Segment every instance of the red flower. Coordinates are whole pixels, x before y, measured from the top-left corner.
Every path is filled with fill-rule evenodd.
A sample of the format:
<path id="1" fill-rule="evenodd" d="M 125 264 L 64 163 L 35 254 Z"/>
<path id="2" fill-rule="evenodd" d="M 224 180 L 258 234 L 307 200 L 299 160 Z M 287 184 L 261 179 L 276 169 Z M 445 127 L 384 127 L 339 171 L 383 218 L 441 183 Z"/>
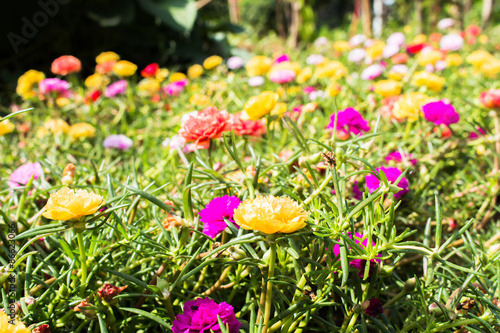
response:
<path id="1" fill-rule="evenodd" d="M 415 54 L 420 52 L 424 47 L 428 46 L 428 44 L 424 43 L 420 43 L 418 44 L 411 44 L 407 46 L 407 53 L 410 54 Z"/>
<path id="2" fill-rule="evenodd" d="M 245 135 L 254 136 L 261 136 L 267 132 L 267 127 L 266 129 L 265 121 L 261 119 L 256 121 L 250 120 L 245 120 L 241 119 L 241 113 L 237 113 L 230 116 L 231 129 L 233 130 L 235 134 L 241 136 Z"/>
<path id="3" fill-rule="evenodd" d="M 73 56 L 69 55 L 65 55 L 58 58 L 54 60 L 51 66 L 51 70 L 54 74 L 61 75 L 66 75 L 70 73 L 80 72 L 81 68 L 81 64 L 80 60 Z"/>
<path id="4" fill-rule="evenodd" d="M 188 142 L 194 142 L 197 149 L 206 149 L 209 147 L 210 139 L 216 138 L 221 136 L 223 132 L 231 130 L 230 117 L 226 110 L 219 110 L 215 107 L 209 107 L 193 115 L 191 115 L 182 125 L 179 134 Z"/>
<path id="5" fill-rule="evenodd" d="M 481 33 L 481 29 L 479 26 L 471 24 L 465 30 L 465 34 L 469 36 L 473 36 L 473 37 L 477 36 Z"/>
<path id="6" fill-rule="evenodd" d="M 127 288 L 127 286 L 119 287 L 117 287 L 108 283 L 105 283 L 98 291 L 99 296 L 107 302 L 109 303 L 116 296 L 122 291 Z"/>
<path id="7" fill-rule="evenodd" d="M 32 333 L 50 333 L 50 329 L 48 324 L 44 324 L 42 325 L 41 325 L 32 330 Z"/>
<path id="8" fill-rule="evenodd" d="M 486 91 L 481 93 L 479 98 L 481 103 L 486 107 L 489 108 L 500 108 L 500 89 L 490 89 Z"/>
<path id="9" fill-rule="evenodd" d="M 148 78 L 155 77 L 155 76 L 159 69 L 159 65 L 157 63 L 153 63 L 148 65 L 141 71 L 141 75 L 146 78 Z"/>

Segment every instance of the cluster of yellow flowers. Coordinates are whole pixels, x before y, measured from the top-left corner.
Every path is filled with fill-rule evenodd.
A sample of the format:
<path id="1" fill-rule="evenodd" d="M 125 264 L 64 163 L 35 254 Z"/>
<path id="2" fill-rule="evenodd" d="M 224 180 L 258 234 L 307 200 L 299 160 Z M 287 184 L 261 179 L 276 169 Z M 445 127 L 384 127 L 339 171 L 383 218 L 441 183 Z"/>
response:
<path id="1" fill-rule="evenodd" d="M 70 126 L 67 122 L 61 119 L 50 119 L 45 121 L 42 127 L 39 128 L 37 132 L 37 137 L 41 138 L 45 137 L 51 133 L 54 135 L 58 135 L 65 134 L 69 136 L 74 140 L 81 138 L 89 138 L 95 136 L 95 129 L 92 125 L 83 122 L 74 124 Z"/>

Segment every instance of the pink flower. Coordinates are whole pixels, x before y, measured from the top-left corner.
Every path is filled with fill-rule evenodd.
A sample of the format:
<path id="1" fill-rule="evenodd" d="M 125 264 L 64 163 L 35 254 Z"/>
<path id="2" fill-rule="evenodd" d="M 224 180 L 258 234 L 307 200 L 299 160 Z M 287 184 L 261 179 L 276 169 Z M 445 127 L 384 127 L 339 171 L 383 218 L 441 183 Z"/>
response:
<path id="1" fill-rule="evenodd" d="M 178 315 L 173 322 L 172 329 L 173 333 L 207 333 L 209 332 L 218 333 L 222 332 L 218 322 L 218 317 L 220 318 L 223 324 L 227 326 L 229 333 L 238 333 L 240 328 L 242 325 L 236 318 L 234 312 L 233 307 L 225 302 L 218 303 L 208 298 L 203 299 L 199 297 L 199 299 L 188 301 L 184 304 L 183 313 Z"/>
<path id="2" fill-rule="evenodd" d="M 375 169 L 379 172 L 384 172 L 385 175 L 390 184 L 394 184 L 394 183 L 402 173 L 398 168 L 394 167 L 382 167 Z M 365 176 L 366 185 L 370 193 L 374 192 L 380 187 L 381 183 L 379 179 L 373 174 L 368 174 L 370 175 Z M 398 187 L 403 188 L 393 196 L 397 199 L 399 199 L 404 195 L 409 192 L 409 184 L 408 180 L 403 176 L 397 184 Z"/>
<path id="3" fill-rule="evenodd" d="M 358 277 L 363 280 L 364 277 L 365 266 L 367 260 L 363 259 L 354 259 L 348 264 L 352 267 L 358 269 Z M 349 238 L 354 240 L 354 242 L 363 248 L 368 249 L 368 238 L 363 235 L 364 234 L 359 233 L 355 233 L 354 238 L 350 232 L 348 232 Z M 368 278 L 370 278 L 375 268 L 381 261 L 380 259 L 370 259 L 370 266 Z M 333 252 L 335 257 L 340 257 L 340 244 L 335 244 L 333 248 Z M 376 243 L 372 241 L 371 247 L 375 247 Z M 347 245 L 349 250 L 350 253 L 351 246 Z M 379 254 L 375 257 L 381 257 L 381 254 Z"/>
<path id="4" fill-rule="evenodd" d="M 104 95 L 107 97 L 113 97 L 119 94 L 122 94 L 126 91 L 128 84 L 126 80 L 120 80 L 118 81 L 113 83 L 106 87 L 106 89 Z"/>
<path id="5" fill-rule="evenodd" d="M 295 78 L 296 74 L 297 73 L 293 70 L 289 69 L 283 69 L 279 70 L 275 70 L 270 73 L 269 78 L 272 82 L 278 83 L 283 84 L 281 83 L 286 83 L 291 81 Z"/>
<path id="6" fill-rule="evenodd" d="M 361 74 L 361 78 L 364 80 L 372 80 L 377 77 L 381 75 L 384 69 L 380 64 L 374 64 L 365 68 Z"/>
<path id="7" fill-rule="evenodd" d="M 67 74 L 81 71 L 81 64 L 80 60 L 73 56 L 69 55 L 65 55 L 58 58 L 54 60 L 51 66 L 51 69 L 52 73 L 59 75 L 67 75 Z"/>
<path id="8" fill-rule="evenodd" d="M 404 34 L 400 32 L 397 32 L 390 35 L 387 40 L 387 44 L 390 45 L 394 45 L 400 47 L 404 44 L 405 40 L 405 38 Z"/>
<path id="9" fill-rule="evenodd" d="M 289 61 L 290 58 L 289 57 L 287 54 L 283 54 L 279 56 L 275 59 L 275 61 L 273 62 L 278 63 Z"/>
<path id="10" fill-rule="evenodd" d="M 477 133 L 475 132 L 470 132 L 469 134 L 469 138 L 472 139 L 477 139 L 480 135 L 484 135 L 486 134 L 484 130 L 482 128 L 478 127 L 477 128 Z"/>
<path id="11" fill-rule="evenodd" d="M 111 135 L 106 138 L 103 142 L 103 146 L 106 148 L 115 148 L 121 150 L 126 150 L 133 146 L 133 141 L 129 138 L 122 134 L 118 134 L 120 135 Z"/>
<path id="12" fill-rule="evenodd" d="M 460 118 L 459 114 L 456 112 L 454 107 L 450 104 L 448 104 L 443 101 L 438 101 L 434 102 L 428 103 L 422 106 L 422 110 L 426 119 L 427 120 L 433 122 L 436 126 L 441 124 L 448 125 L 458 122 Z"/>
<path id="13" fill-rule="evenodd" d="M 187 79 L 182 79 L 184 80 L 181 80 L 170 83 L 164 87 L 163 86 L 163 91 L 169 95 L 172 96 L 177 96 L 183 91 L 185 86 L 189 83 Z"/>
<path id="14" fill-rule="evenodd" d="M 400 50 L 399 46 L 398 46 L 394 44 L 389 44 L 384 47 L 382 55 L 383 58 L 390 58 L 397 54 Z"/>
<path id="15" fill-rule="evenodd" d="M 265 81 L 263 77 L 261 76 L 255 76 L 248 79 L 248 84 L 253 87 L 261 86 L 264 82 Z"/>
<path id="16" fill-rule="evenodd" d="M 237 113 L 230 116 L 231 129 L 234 131 L 235 135 L 244 136 L 242 135 L 254 136 L 258 137 L 264 135 L 267 131 L 266 123 L 264 119 L 260 119 L 255 121 L 251 120 L 245 120 L 241 119 L 241 113 Z"/>
<path id="17" fill-rule="evenodd" d="M 351 46 L 356 46 L 361 44 L 366 41 L 366 36 L 362 35 L 361 33 L 350 38 L 349 42 Z"/>
<path id="18" fill-rule="evenodd" d="M 444 36 L 443 36 L 441 40 L 440 41 L 440 46 L 441 50 L 446 51 L 457 51 L 461 49 L 463 45 L 464 41 L 464 39 L 458 34 L 449 34 Z"/>
<path id="19" fill-rule="evenodd" d="M 225 195 L 225 196 L 213 198 L 204 209 L 199 212 L 200 220 L 203 224 L 203 233 L 212 238 L 214 238 L 228 227 L 224 219 L 225 218 L 234 224 L 238 229 L 239 227 L 234 221 L 233 217 L 235 209 L 239 206 L 240 202 L 239 197 Z"/>
<path id="20" fill-rule="evenodd" d="M 39 84 L 39 90 L 41 94 L 45 95 L 49 95 L 52 93 L 59 95 L 57 96 L 68 97 L 71 93 L 69 89 L 69 84 L 67 81 L 56 78 L 49 78 L 42 80 Z"/>
<path id="21" fill-rule="evenodd" d="M 40 163 L 36 162 L 34 163 L 27 163 L 22 165 L 12 172 L 7 183 L 10 188 L 15 188 L 23 186 L 27 184 L 33 175 L 35 181 L 42 175 L 42 168 Z"/>
<path id="22" fill-rule="evenodd" d="M 210 140 L 221 136 L 223 132 L 231 130 L 230 117 L 226 110 L 219 110 L 215 107 L 212 106 L 207 108 L 192 115 L 182 124 L 179 134 L 188 142 L 194 142 L 197 149 L 207 149 L 209 146 Z"/>
<path id="23" fill-rule="evenodd" d="M 451 18 L 443 18 L 445 19 L 441 19 L 438 23 L 438 28 L 442 30 L 444 30 L 453 26 L 454 24 L 454 20 Z"/>
<path id="24" fill-rule="evenodd" d="M 356 48 L 356 49 L 351 50 L 348 55 L 348 61 L 357 63 L 362 62 L 366 55 L 366 51 L 365 50 L 360 48 Z"/>
<path id="25" fill-rule="evenodd" d="M 309 56 L 308 56 L 306 60 L 306 63 L 309 65 L 317 65 L 323 62 L 324 61 L 324 57 L 322 55 L 318 54 L 313 54 Z"/>
<path id="26" fill-rule="evenodd" d="M 403 153 L 403 156 L 399 151 L 395 151 L 388 154 L 385 158 L 385 162 L 388 163 L 391 161 L 398 163 L 404 162 L 406 164 L 410 163 L 412 165 L 416 165 L 417 161 L 417 160 L 411 157 L 414 157 L 410 154 Z"/>
<path id="27" fill-rule="evenodd" d="M 486 91 L 481 93 L 479 98 L 482 105 L 483 104 L 485 107 L 490 108 L 500 108 L 500 89 L 490 89 Z"/>
<path id="28" fill-rule="evenodd" d="M 363 118 L 359 112 L 352 108 L 348 108 L 339 112 L 338 113 L 338 117 L 336 130 L 337 130 L 345 134 L 350 134 L 359 135 L 370 130 L 370 126 L 369 126 L 367 121 Z M 336 115 L 334 113 L 330 118 L 330 122 L 326 129 L 334 129 L 335 119 Z"/>
<path id="29" fill-rule="evenodd" d="M 237 56 L 232 56 L 234 57 L 230 57 L 227 61 L 227 65 L 229 69 L 237 69 L 243 66 L 243 60 L 242 58 Z"/>

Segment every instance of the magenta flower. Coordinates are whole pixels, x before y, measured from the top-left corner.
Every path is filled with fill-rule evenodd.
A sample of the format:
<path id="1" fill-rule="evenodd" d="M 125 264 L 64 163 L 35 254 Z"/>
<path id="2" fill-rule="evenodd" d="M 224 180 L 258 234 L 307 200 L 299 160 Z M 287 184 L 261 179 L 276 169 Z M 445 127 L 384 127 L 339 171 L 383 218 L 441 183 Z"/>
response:
<path id="1" fill-rule="evenodd" d="M 458 122 L 460 118 L 459 114 L 456 112 L 454 107 L 450 104 L 448 104 L 443 101 L 435 101 L 437 102 L 426 103 L 422 108 L 422 110 L 426 119 L 427 120 L 434 123 L 437 126 L 442 124 L 447 125 L 453 124 Z"/>
<path id="2" fill-rule="evenodd" d="M 279 63 L 289 61 L 289 56 L 286 54 L 282 54 L 276 58 L 274 62 L 277 63 Z"/>
<path id="3" fill-rule="evenodd" d="M 172 96 L 177 96 L 183 91 L 185 86 L 189 83 L 187 79 L 182 79 L 184 80 L 181 80 L 170 83 L 164 87 L 163 86 L 163 91 L 169 95 Z"/>
<path id="4" fill-rule="evenodd" d="M 381 167 L 376 169 L 379 172 L 384 172 L 385 175 L 390 184 L 394 184 L 394 183 L 399 177 L 402 173 L 398 168 L 394 167 Z M 369 193 L 373 193 L 375 191 L 380 187 L 381 183 L 379 179 L 373 174 L 368 174 L 370 175 L 365 176 L 366 185 L 369 191 Z M 399 199 L 404 195 L 409 192 L 409 184 L 408 180 L 404 177 L 397 183 L 397 187 L 403 188 L 393 196 L 397 199 Z"/>
<path id="5" fill-rule="evenodd" d="M 354 199 L 359 200 L 361 200 L 363 197 L 363 193 L 360 189 L 358 182 L 359 181 L 355 181 L 352 187 L 352 192 Z"/>
<path id="6" fill-rule="evenodd" d="M 119 94 L 123 94 L 126 91 L 128 84 L 126 80 L 120 80 L 118 81 L 113 83 L 106 87 L 106 89 L 104 95 L 109 98 L 109 97 L 113 97 Z"/>
<path id="7" fill-rule="evenodd" d="M 479 138 L 480 135 L 485 135 L 486 133 L 482 128 L 478 127 L 477 128 L 477 133 L 475 132 L 470 132 L 469 134 L 469 138 L 474 140 L 475 139 Z"/>
<path id="8" fill-rule="evenodd" d="M 177 316 L 173 323 L 172 329 L 173 333 L 207 333 L 211 332 L 216 333 L 221 333 L 217 317 L 219 316 L 221 320 L 228 328 L 228 333 L 238 333 L 239 330 L 242 324 L 236 319 L 234 312 L 233 307 L 225 302 L 217 303 L 215 301 L 208 298 L 202 299 L 200 298 L 195 300 L 186 302 L 183 309 L 183 313 L 178 315 Z"/>
<path id="9" fill-rule="evenodd" d="M 243 66 L 244 63 L 242 58 L 237 56 L 232 56 L 234 57 L 230 57 L 227 61 L 227 65 L 229 69 L 237 69 Z"/>
<path id="10" fill-rule="evenodd" d="M 378 64 L 373 64 L 375 65 L 371 65 L 364 69 L 362 73 L 361 74 L 361 78 L 364 80 L 372 80 L 377 77 L 381 75 L 383 72 L 384 68 L 382 65 Z"/>
<path id="11" fill-rule="evenodd" d="M 22 165 L 12 172 L 7 183 L 10 188 L 15 188 L 23 186 L 27 184 L 34 174 L 34 180 L 37 180 L 42 174 L 42 168 L 40 163 L 36 162 L 37 163 L 27 163 Z"/>
<path id="12" fill-rule="evenodd" d="M 358 277 L 363 280 L 364 276 L 364 272 L 366 263 L 366 259 L 354 259 L 348 264 L 352 267 L 359 270 L 358 273 Z M 364 248 L 368 248 L 368 238 L 363 235 L 364 234 L 359 233 L 355 233 L 354 240 L 351 233 L 348 233 L 349 238 L 353 239 L 360 247 Z M 368 278 L 370 278 L 375 268 L 381 261 L 380 259 L 370 259 L 370 269 L 369 273 Z M 340 257 L 340 244 L 335 244 L 333 248 L 333 252 L 335 257 Z M 372 247 L 376 245 L 376 243 L 372 241 Z M 377 257 L 381 257 L 381 254 L 378 254 Z M 351 249 L 349 245 L 347 245 L 349 250 Z"/>
<path id="13" fill-rule="evenodd" d="M 283 84 L 281 83 L 286 83 L 291 81 L 295 78 L 296 74 L 297 73 L 293 70 L 289 69 L 284 69 L 280 70 L 275 70 L 270 73 L 269 78 L 272 82 L 278 83 Z"/>
<path id="14" fill-rule="evenodd" d="M 350 134 L 359 135 L 370 130 L 370 126 L 369 126 L 367 121 L 363 118 L 359 112 L 352 108 L 348 108 L 339 112 L 338 113 L 337 128 L 335 129 L 346 134 Z M 333 129 L 335 122 L 335 113 L 330 118 L 331 121 L 327 127 L 327 129 Z"/>
<path id="15" fill-rule="evenodd" d="M 133 141 L 125 135 L 120 134 L 118 135 L 111 135 L 106 138 L 103 142 L 104 147 L 107 148 L 115 148 L 121 150 L 126 150 L 133 146 Z"/>
<path id="16" fill-rule="evenodd" d="M 409 162 L 412 165 L 416 165 L 417 161 L 417 160 L 411 157 L 414 157 L 410 154 L 403 153 L 403 156 L 399 151 L 395 151 L 388 154 L 385 158 L 385 162 L 388 163 L 391 161 L 393 161 L 397 163 L 405 162 L 405 163 Z"/>
<path id="17" fill-rule="evenodd" d="M 40 93 L 44 95 L 48 95 L 52 93 L 55 93 L 60 96 L 66 97 L 70 95 L 69 84 L 67 81 L 56 78 L 49 78 L 42 80 L 39 84 L 39 89 Z"/>
<path id="18" fill-rule="evenodd" d="M 362 307 L 364 311 L 364 313 L 372 317 L 376 317 L 377 316 L 383 312 L 383 305 L 378 298 L 372 298 L 368 301 L 364 302 Z"/>
<path id="19" fill-rule="evenodd" d="M 223 218 L 225 218 L 232 222 L 238 228 L 240 227 L 234 222 L 233 217 L 234 211 L 240 204 L 238 197 L 225 195 L 225 196 L 212 199 L 208 205 L 204 209 L 199 212 L 200 220 L 203 224 L 203 233 L 212 238 L 214 238 L 225 229 L 227 225 Z"/>

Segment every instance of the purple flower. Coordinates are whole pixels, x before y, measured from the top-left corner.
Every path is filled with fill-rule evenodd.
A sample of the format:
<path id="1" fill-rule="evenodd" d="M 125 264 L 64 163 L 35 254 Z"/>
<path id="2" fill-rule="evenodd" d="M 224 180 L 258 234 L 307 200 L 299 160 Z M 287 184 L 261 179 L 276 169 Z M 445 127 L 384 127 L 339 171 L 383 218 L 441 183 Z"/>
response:
<path id="1" fill-rule="evenodd" d="M 368 301 L 364 301 L 362 308 L 364 309 L 364 313 L 372 317 L 376 317 L 377 316 L 383 312 L 383 305 L 378 298 L 372 298 Z"/>
<path id="2" fill-rule="evenodd" d="M 170 83 L 164 87 L 163 86 L 163 91 L 169 95 L 172 96 L 177 96 L 183 91 L 185 86 L 189 83 L 187 79 L 182 79 L 184 80 L 181 80 Z"/>
<path id="3" fill-rule="evenodd" d="M 337 128 L 335 129 L 348 134 L 352 132 L 355 136 L 363 133 L 361 132 L 366 132 L 370 130 L 370 126 L 369 126 L 367 121 L 363 118 L 359 112 L 352 108 L 348 108 L 339 112 L 338 113 Z M 335 113 L 330 118 L 330 123 L 327 127 L 327 129 L 333 129 L 335 122 Z"/>
<path id="4" fill-rule="evenodd" d="M 27 163 L 22 165 L 12 172 L 7 183 L 10 188 L 15 188 L 23 186 L 27 184 L 34 174 L 34 180 L 38 179 L 42 174 L 42 168 L 40 163 L 36 162 L 37 163 Z"/>
<path id="5" fill-rule="evenodd" d="M 403 45 L 405 41 L 405 37 L 403 33 L 399 32 L 397 32 L 390 35 L 387 40 L 387 44 L 390 45 L 394 45 L 399 47 Z"/>
<path id="6" fill-rule="evenodd" d="M 212 238 L 214 238 L 226 228 L 226 223 L 223 218 L 226 218 L 239 228 L 235 223 L 233 219 L 234 210 L 239 206 L 240 202 L 239 197 L 225 195 L 225 196 L 212 199 L 208 205 L 199 213 L 201 222 L 203 223 L 203 233 Z"/>
<path id="7" fill-rule="evenodd" d="M 126 91 L 128 84 L 126 80 L 120 80 L 118 81 L 113 83 L 108 86 L 107 87 L 104 94 L 107 97 L 113 97 L 119 94 L 123 94 Z"/>
<path id="8" fill-rule="evenodd" d="M 360 48 L 356 48 L 356 49 L 351 50 L 348 55 L 348 61 L 357 63 L 362 62 L 366 55 L 366 51 L 365 50 Z"/>
<path id="9" fill-rule="evenodd" d="M 459 114 L 456 112 L 454 107 L 450 104 L 448 104 L 443 101 L 435 101 L 437 102 L 426 103 L 422 108 L 422 110 L 426 119 L 427 120 L 434 123 L 437 126 L 442 124 L 447 125 L 453 124 L 458 122 L 460 118 Z"/>
<path id="10" fill-rule="evenodd" d="M 385 175 L 390 184 L 394 184 L 394 183 L 399 177 L 402 173 L 398 168 L 394 167 L 381 167 L 376 169 L 379 172 L 384 172 Z M 375 191 L 380 187 L 381 183 L 379 179 L 373 174 L 368 174 L 370 175 L 365 176 L 366 185 L 369 191 L 369 193 L 373 193 Z M 403 188 L 393 196 L 397 199 L 399 199 L 404 195 L 409 192 L 409 184 L 408 180 L 404 177 L 397 183 L 397 187 Z"/>
<path id="11" fill-rule="evenodd" d="M 318 54 L 313 54 L 309 56 L 308 56 L 306 60 L 306 63 L 309 65 L 317 65 L 323 62 L 324 61 L 324 57 L 322 55 Z"/>
<path id="12" fill-rule="evenodd" d="M 234 57 L 230 57 L 227 61 L 227 65 L 229 69 L 237 69 L 243 66 L 243 60 L 242 58 L 237 56 L 232 56 Z"/>
<path id="13" fill-rule="evenodd" d="M 352 187 L 352 192 L 354 199 L 359 200 L 361 200 L 363 196 L 363 192 L 361 191 L 359 186 L 358 181 L 355 181 Z"/>
<path id="14" fill-rule="evenodd" d="M 242 324 L 236 319 L 234 312 L 233 307 L 225 302 L 217 303 L 215 301 L 208 298 L 202 299 L 200 298 L 195 300 L 186 302 L 183 309 L 183 313 L 178 315 L 174 321 L 172 327 L 173 333 L 208 333 L 212 331 L 215 333 L 220 333 L 222 332 L 219 326 L 217 317 L 219 316 L 222 322 L 228 326 L 228 333 L 238 333 L 239 330 Z"/>
<path id="15" fill-rule="evenodd" d="M 443 36 L 440 41 L 440 46 L 441 50 L 446 51 L 457 51 L 461 49 L 463 45 L 464 41 L 464 39 L 458 34 L 450 34 Z"/>
<path id="16" fill-rule="evenodd" d="M 361 74 L 361 78 L 364 80 L 371 80 L 381 75 L 384 69 L 382 65 L 378 64 L 374 64 L 365 68 Z"/>
<path id="17" fill-rule="evenodd" d="M 61 96 L 66 97 L 70 94 L 69 88 L 69 84 L 67 81 L 56 78 L 49 78 L 42 80 L 39 84 L 39 90 L 41 94 L 47 95 L 53 93 L 53 92 Z"/>
<path id="18" fill-rule="evenodd" d="M 365 273 L 365 269 L 367 261 L 366 259 L 353 259 L 349 264 L 349 266 L 353 268 L 358 269 L 358 276 L 360 280 L 364 280 Z M 371 259 L 369 262 L 369 270 L 367 278 L 368 281 L 370 279 L 375 269 L 378 265 L 378 264 L 375 259 Z M 376 260 L 380 261 L 379 259 Z"/>
<path id="19" fill-rule="evenodd" d="M 444 30 L 453 26 L 454 24 L 454 20 L 451 18 L 443 18 L 445 19 L 441 19 L 438 23 L 438 28 L 442 30 Z"/>
<path id="20" fill-rule="evenodd" d="M 408 162 L 412 165 L 416 165 L 417 161 L 416 159 L 412 158 L 412 155 L 410 154 L 403 153 L 403 156 L 399 151 L 395 151 L 388 154 L 385 158 L 385 162 L 388 163 L 391 161 L 393 161 L 397 163 L 405 162 L 406 165 Z"/>
<path id="21" fill-rule="evenodd" d="M 248 84 L 253 87 L 256 87 L 261 85 L 264 84 L 264 78 L 261 76 L 255 76 L 248 79 Z"/>
<path id="22" fill-rule="evenodd" d="M 106 138 L 105 139 L 103 143 L 103 144 L 105 148 L 115 148 L 121 150 L 126 150 L 133 146 L 133 141 L 125 135 L 120 134 L 118 135 L 111 135 Z"/>

